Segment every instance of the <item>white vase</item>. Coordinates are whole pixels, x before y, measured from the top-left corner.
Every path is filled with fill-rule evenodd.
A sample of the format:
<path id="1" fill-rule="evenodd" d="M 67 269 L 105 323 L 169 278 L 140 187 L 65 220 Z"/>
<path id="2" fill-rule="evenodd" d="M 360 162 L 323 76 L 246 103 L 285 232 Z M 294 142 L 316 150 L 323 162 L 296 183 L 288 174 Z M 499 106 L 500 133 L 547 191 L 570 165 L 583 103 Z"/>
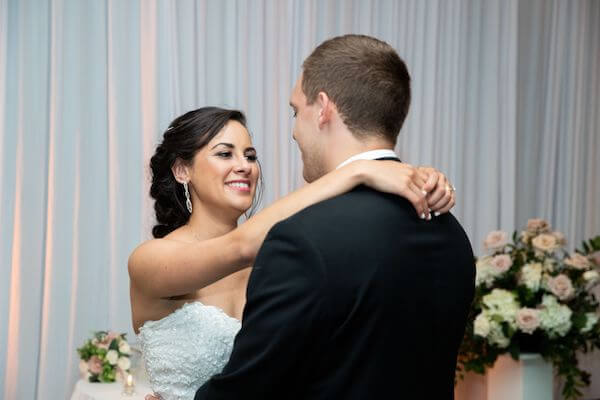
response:
<path id="1" fill-rule="evenodd" d="M 553 371 L 552 364 L 547 362 L 538 354 L 533 354 L 525 353 L 520 355 L 520 361 L 513 360 L 509 355 L 503 355 L 498 358 L 492 368 L 488 370 L 487 379 L 487 400 L 551 400 L 553 397 Z"/>

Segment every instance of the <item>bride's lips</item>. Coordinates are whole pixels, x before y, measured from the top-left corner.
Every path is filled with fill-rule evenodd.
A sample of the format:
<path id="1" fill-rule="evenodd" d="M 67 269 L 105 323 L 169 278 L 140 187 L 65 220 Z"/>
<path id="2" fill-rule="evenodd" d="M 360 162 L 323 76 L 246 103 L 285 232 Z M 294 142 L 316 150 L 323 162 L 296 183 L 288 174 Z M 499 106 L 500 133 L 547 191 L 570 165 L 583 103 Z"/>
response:
<path id="1" fill-rule="evenodd" d="M 229 181 L 225 182 L 225 185 L 231 189 L 236 191 L 249 193 L 250 192 L 251 184 L 250 180 L 231 180 L 233 181 Z"/>

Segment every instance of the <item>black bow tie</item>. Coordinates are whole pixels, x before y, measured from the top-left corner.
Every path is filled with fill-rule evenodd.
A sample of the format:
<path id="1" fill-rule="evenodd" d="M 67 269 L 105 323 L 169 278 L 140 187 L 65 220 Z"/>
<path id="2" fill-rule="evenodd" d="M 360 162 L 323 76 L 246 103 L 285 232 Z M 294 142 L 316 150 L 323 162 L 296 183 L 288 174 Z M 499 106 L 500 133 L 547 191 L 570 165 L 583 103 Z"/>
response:
<path id="1" fill-rule="evenodd" d="M 384 157 L 376 158 L 376 160 L 394 160 L 400 162 L 402 161 L 397 157 L 386 156 L 388 157 Z"/>

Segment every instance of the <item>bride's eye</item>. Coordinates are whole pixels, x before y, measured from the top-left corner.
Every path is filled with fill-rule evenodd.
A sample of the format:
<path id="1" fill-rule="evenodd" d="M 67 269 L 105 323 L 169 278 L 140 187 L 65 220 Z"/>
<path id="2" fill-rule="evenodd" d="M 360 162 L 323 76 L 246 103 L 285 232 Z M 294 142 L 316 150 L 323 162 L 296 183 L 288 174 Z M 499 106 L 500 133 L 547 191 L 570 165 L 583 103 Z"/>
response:
<path id="1" fill-rule="evenodd" d="M 227 158 L 231 157 L 231 152 L 218 152 L 220 153 L 215 154 L 219 157 L 223 158 Z"/>
<path id="2" fill-rule="evenodd" d="M 246 157 L 248 161 L 255 162 L 257 159 L 257 155 L 253 154 L 247 154 Z"/>

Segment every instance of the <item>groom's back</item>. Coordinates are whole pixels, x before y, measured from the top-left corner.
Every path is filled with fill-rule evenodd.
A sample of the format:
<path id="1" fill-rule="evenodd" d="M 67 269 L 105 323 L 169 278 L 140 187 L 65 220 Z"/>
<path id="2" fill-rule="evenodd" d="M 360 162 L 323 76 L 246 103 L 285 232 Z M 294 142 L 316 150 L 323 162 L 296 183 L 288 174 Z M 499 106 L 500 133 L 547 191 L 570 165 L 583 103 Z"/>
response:
<path id="1" fill-rule="evenodd" d="M 325 323 L 331 331 L 323 332 L 316 326 L 315 334 L 328 335 L 329 343 L 309 365 L 311 378 L 298 398 L 323 399 L 352 399 L 385 398 L 384 393 L 394 393 L 393 398 L 425 398 L 452 399 L 456 359 L 474 289 L 474 258 L 470 244 L 461 226 L 452 215 L 448 214 L 426 221 L 419 219 L 410 203 L 394 196 L 382 194 L 362 187 L 349 193 L 313 206 L 289 219 L 290 226 L 300 230 L 314 243 L 322 257 L 328 289 L 325 294 L 332 321 Z"/>

